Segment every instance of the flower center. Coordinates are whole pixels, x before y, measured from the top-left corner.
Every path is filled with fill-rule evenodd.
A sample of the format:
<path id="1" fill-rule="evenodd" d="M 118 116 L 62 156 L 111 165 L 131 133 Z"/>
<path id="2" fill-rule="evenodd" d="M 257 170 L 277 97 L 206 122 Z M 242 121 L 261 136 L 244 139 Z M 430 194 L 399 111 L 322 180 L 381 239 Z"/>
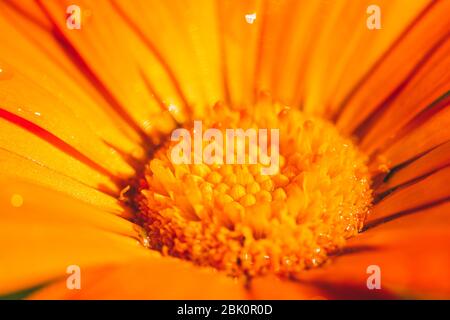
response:
<path id="1" fill-rule="evenodd" d="M 144 175 L 141 179 L 135 200 L 139 208 L 136 220 L 146 230 L 149 246 L 165 254 L 188 260 L 200 265 L 212 266 L 233 276 L 245 275 L 252 276 L 270 272 L 282 275 L 286 275 L 319 265 L 325 261 L 328 255 L 343 247 L 346 239 L 360 232 L 372 200 L 368 170 L 365 164 L 365 157 L 361 155 L 351 141 L 340 136 L 336 128 L 328 122 L 276 104 L 259 104 L 251 110 L 232 110 L 223 106 L 216 106 L 213 114 L 202 122 L 212 128 L 274 128 L 279 129 L 279 172 L 273 175 L 262 175 L 260 164 L 174 164 L 170 157 L 174 144 L 168 142 L 158 150 L 146 168 Z"/>

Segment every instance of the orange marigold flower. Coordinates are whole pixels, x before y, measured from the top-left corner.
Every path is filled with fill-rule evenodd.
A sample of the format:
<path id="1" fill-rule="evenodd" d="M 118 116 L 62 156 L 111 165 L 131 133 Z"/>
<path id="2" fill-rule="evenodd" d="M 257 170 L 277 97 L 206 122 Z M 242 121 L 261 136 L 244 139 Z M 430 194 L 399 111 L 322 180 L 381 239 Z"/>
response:
<path id="1" fill-rule="evenodd" d="M 26 1 L 0 1 L 0 298 L 126 299 L 235 299 L 450 298 L 450 202 L 450 107 L 450 21 L 450 1 L 406 0 L 380 0 L 368 7 L 367 1 L 227 0 L 184 0 Z M 170 158 L 175 145 L 169 138 L 174 130 L 183 128 L 193 134 L 195 120 L 215 129 L 279 128 L 279 171 L 273 175 L 261 174 L 262 163 L 174 163 Z"/>

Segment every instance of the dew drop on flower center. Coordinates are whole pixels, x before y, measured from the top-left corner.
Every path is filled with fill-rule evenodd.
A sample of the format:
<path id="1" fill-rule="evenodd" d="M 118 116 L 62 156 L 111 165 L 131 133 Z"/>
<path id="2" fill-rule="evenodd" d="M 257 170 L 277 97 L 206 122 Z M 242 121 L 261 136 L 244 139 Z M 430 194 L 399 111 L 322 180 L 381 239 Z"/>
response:
<path id="1" fill-rule="evenodd" d="M 224 130 L 228 128 L 279 128 L 279 144 L 280 160 L 278 173 L 274 175 L 262 175 L 260 164 L 175 164 L 169 159 L 174 142 L 167 142 L 156 151 L 139 180 L 133 200 L 138 209 L 135 219 L 145 230 L 149 247 L 164 254 L 187 260 L 199 265 L 213 267 L 232 276 L 252 276 L 270 273 L 287 275 L 320 265 L 326 261 L 328 256 L 343 247 L 347 239 L 357 234 L 362 228 L 372 200 L 369 175 L 365 157 L 350 140 L 341 136 L 336 128 L 329 122 L 265 100 L 249 108 L 235 109 L 219 104 L 202 120 L 204 126 Z"/>

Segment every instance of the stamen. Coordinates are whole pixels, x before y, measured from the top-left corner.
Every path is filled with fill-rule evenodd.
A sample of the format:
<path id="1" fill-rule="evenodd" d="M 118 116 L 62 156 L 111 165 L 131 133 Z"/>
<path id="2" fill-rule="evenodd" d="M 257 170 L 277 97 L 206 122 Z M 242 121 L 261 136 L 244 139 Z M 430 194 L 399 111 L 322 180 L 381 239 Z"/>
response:
<path id="1" fill-rule="evenodd" d="M 181 164 L 175 165 L 169 160 L 173 143 L 168 143 L 159 149 L 148 165 L 139 185 L 139 192 L 135 199 L 139 209 L 137 220 L 147 233 L 149 246 L 166 254 L 191 261 L 199 265 L 212 266 L 233 276 L 246 275 L 251 276 L 270 273 L 285 275 L 323 264 L 329 254 L 344 246 L 346 239 L 357 234 L 361 230 L 372 200 L 368 170 L 365 164 L 366 159 L 349 140 L 341 137 L 333 125 L 323 120 L 274 104 L 255 107 L 252 112 L 234 111 L 223 106 L 217 106 L 213 116 L 203 121 L 203 126 L 219 128 L 280 128 L 280 171 L 274 175 L 261 175 L 261 164 Z"/>

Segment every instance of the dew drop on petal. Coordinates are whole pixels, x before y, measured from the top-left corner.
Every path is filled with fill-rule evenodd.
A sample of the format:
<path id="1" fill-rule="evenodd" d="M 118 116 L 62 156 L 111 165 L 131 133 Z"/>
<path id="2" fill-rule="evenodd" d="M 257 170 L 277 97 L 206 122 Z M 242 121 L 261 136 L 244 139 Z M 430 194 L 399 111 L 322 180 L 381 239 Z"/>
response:
<path id="1" fill-rule="evenodd" d="M 24 201 L 22 196 L 18 194 L 13 194 L 11 198 L 11 205 L 16 208 L 18 208 L 22 206 Z"/>

